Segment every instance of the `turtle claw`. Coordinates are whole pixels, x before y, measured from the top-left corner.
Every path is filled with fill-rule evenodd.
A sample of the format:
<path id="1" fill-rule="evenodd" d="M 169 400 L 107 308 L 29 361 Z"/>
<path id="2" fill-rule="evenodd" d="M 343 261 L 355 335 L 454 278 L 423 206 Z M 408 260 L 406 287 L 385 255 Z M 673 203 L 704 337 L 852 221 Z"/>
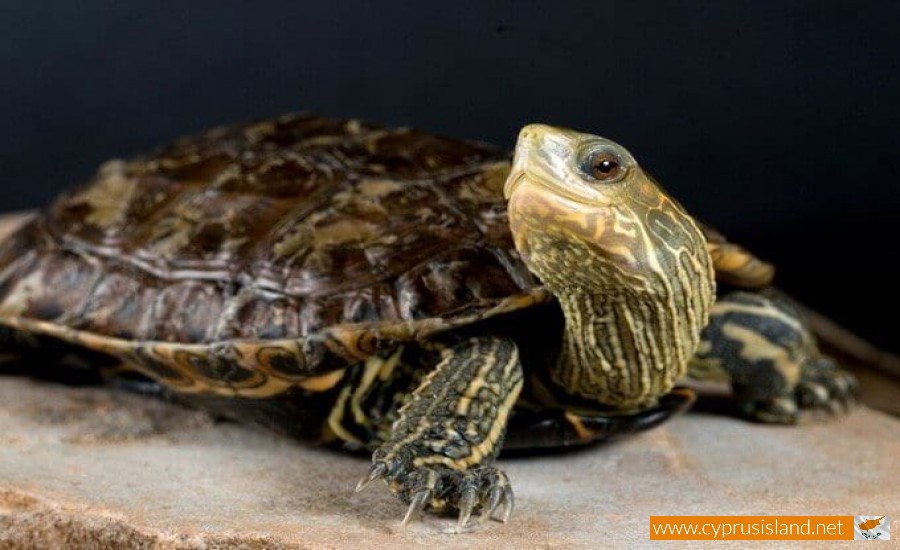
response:
<path id="1" fill-rule="evenodd" d="M 373 481 L 386 475 L 388 471 L 388 465 L 383 462 L 378 462 L 371 467 L 367 475 L 360 480 L 356 486 L 355 491 L 360 492 L 368 486 Z"/>
<path id="2" fill-rule="evenodd" d="M 387 480 L 390 491 L 409 504 L 406 513 L 402 520 L 402 525 L 407 525 L 425 509 L 431 507 L 438 511 L 453 509 L 458 511 L 457 523 L 447 532 L 463 533 L 473 528 L 472 515 L 480 511 L 480 523 L 499 514 L 498 521 L 507 522 L 513 510 L 513 492 L 506 474 L 493 467 L 481 467 L 461 472 L 442 465 L 431 465 L 407 468 L 405 462 L 391 463 L 377 460 L 356 487 L 361 490 L 374 480 L 381 478 Z"/>
<path id="3" fill-rule="evenodd" d="M 514 507 L 514 496 L 512 488 L 507 486 L 503 488 L 496 487 L 492 493 L 489 503 L 485 508 L 482 515 L 482 521 L 489 519 L 496 519 L 502 523 L 506 523 L 511 517 Z M 501 505 L 503 506 L 502 514 L 498 517 L 494 514 L 499 510 Z"/>
<path id="4" fill-rule="evenodd" d="M 478 501 L 478 497 L 477 488 L 473 486 L 469 486 L 462 491 L 458 506 L 460 512 L 456 529 L 456 533 L 460 533 L 464 532 L 465 528 Z"/>
<path id="5" fill-rule="evenodd" d="M 857 404 L 859 397 L 859 384 L 857 380 L 854 376 L 847 372 L 839 370 L 839 375 L 834 378 L 836 389 L 835 393 L 837 394 L 840 402 L 843 406 L 845 412 L 852 410 Z"/>
<path id="6" fill-rule="evenodd" d="M 431 489 L 425 489 L 415 494 L 415 495 L 412 499 L 405 515 L 401 523 L 404 526 L 408 524 L 414 515 L 416 515 L 423 510 L 434 494 Z"/>
<path id="7" fill-rule="evenodd" d="M 804 381 L 799 384 L 797 390 L 798 399 L 802 408 L 827 408 L 829 402 L 829 392 L 826 387 L 816 382 L 810 381 Z"/>
<path id="8" fill-rule="evenodd" d="M 514 498 L 512 489 L 506 476 L 503 472 L 495 471 L 488 483 L 490 486 L 490 491 L 482 509 L 481 523 L 494 518 L 501 505 L 503 505 L 503 512 L 499 519 L 503 524 L 508 521 L 512 513 L 514 505 Z"/>
<path id="9" fill-rule="evenodd" d="M 514 499 L 514 495 L 511 487 L 508 486 L 504 488 L 503 493 L 504 511 L 500 519 L 501 523 L 506 523 L 510 518 L 512 514 L 515 504 Z"/>
<path id="10" fill-rule="evenodd" d="M 490 492 L 488 499 L 482 511 L 481 520 L 483 522 L 491 519 L 498 508 L 504 495 L 503 488 L 496 485 Z"/>
<path id="11" fill-rule="evenodd" d="M 855 404 L 858 387 L 858 383 L 853 375 L 837 366 L 833 360 L 823 356 L 805 365 L 802 381 L 798 384 L 797 393 L 801 408 L 824 411 L 833 416 L 838 416 L 851 410 Z"/>
<path id="12" fill-rule="evenodd" d="M 779 424 L 792 424 L 797 422 L 799 411 L 796 403 L 793 399 L 786 397 L 778 397 L 767 401 L 749 403 L 745 408 L 745 413 L 755 420 L 766 423 Z"/>

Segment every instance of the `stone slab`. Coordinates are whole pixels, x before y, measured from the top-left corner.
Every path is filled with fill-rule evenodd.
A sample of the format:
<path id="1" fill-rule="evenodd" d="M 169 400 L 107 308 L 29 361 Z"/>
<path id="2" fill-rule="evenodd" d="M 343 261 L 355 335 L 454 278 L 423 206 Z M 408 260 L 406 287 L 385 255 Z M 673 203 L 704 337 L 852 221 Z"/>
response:
<path id="1" fill-rule="evenodd" d="M 444 535 L 452 519 L 429 517 L 406 527 L 398 525 L 405 508 L 378 484 L 357 495 L 352 488 L 367 467 L 366 459 L 315 448 L 258 429 L 214 420 L 201 413 L 140 396 L 94 387 L 73 388 L 19 377 L 0 378 L 0 548 L 19 547 L 285 548 L 336 548 L 434 546 L 450 548 L 624 548 L 647 547 L 649 515 L 784 514 L 898 514 L 900 504 L 900 420 L 864 407 L 834 422 L 793 427 L 766 426 L 702 412 L 689 413 L 656 429 L 626 440 L 561 455 L 500 459 L 517 492 L 517 509 L 510 524 L 492 522 L 473 534 Z"/>

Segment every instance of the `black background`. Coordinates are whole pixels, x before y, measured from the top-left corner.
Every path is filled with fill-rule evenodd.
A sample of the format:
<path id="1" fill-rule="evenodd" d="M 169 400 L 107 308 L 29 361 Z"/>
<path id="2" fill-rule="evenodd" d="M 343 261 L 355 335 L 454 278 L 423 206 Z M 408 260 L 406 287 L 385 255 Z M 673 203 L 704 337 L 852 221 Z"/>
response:
<path id="1" fill-rule="evenodd" d="M 304 109 L 327 115 L 352 116 L 511 146 L 521 124 L 538 121 L 573 127 L 615 139 L 626 146 L 691 212 L 780 265 L 780 285 L 833 318 L 887 347 L 897 350 L 896 327 L 897 287 L 898 137 L 900 112 L 900 5 L 871 2 L 558 2 L 458 3 L 343 1 L 313 3 L 228 1 L 154 2 L 5 2 L 0 10 L 0 124 L 0 187 L 5 211 L 38 207 L 67 185 L 84 180 L 103 159 L 131 154 L 212 125 Z"/>

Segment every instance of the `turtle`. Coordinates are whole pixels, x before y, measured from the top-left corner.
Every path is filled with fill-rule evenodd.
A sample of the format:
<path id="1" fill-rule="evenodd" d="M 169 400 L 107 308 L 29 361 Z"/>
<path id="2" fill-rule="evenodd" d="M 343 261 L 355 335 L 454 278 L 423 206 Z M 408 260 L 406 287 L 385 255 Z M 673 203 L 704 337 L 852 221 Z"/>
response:
<path id="1" fill-rule="evenodd" d="M 801 313 L 767 293 L 775 268 L 692 217 L 618 143 L 595 135 L 533 123 L 521 129 L 514 153 L 484 143 L 444 137 L 417 130 L 299 113 L 212 129 L 127 160 L 108 160 L 88 182 L 65 192 L 0 244 L 0 345 L 5 353 L 37 357 L 61 372 L 72 368 L 71 357 L 87 357 L 108 381 L 156 391 L 170 399 L 321 444 L 371 454 L 372 463 L 356 490 L 380 479 L 408 506 L 404 524 L 425 510 L 457 514 L 456 530 L 464 531 L 488 519 L 508 520 L 515 504 L 510 480 L 495 463 L 499 452 L 577 447 L 649 429 L 688 408 L 695 398 L 687 378 L 730 380 L 741 411 L 754 420 L 791 424 L 806 410 L 846 411 L 857 387 L 852 375 L 821 353 Z"/>

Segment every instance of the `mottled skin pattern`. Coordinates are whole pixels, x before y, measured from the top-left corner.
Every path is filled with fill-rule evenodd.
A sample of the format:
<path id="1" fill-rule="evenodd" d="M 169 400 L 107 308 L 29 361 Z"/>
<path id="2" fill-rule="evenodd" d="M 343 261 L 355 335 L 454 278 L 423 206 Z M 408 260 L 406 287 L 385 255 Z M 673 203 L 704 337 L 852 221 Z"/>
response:
<path id="1" fill-rule="evenodd" d="M 355 121 L 291 115 L 272 120 L 215 130 L 131 160 L 107 162 L 90 182 L 65 194 L 0 245 L 0 354 L 64 354 L 79 346 L 111 358 L 105 374 L 118 383 L 129 383 L 134 372 L 159 383 L 172 398 L 319 442 L 373 453 L 373 466 L 358 488 L 380 478 L 410 506 L 406 521 L 425 508 L 459 511 L 458 530 L 466 529 L 473 513 L 507 520 L 513 508 L 510 480 L 493 465 L 501 448 L 569 447 L 650 428 L 691 404 L 694 395 L 674 385 L 684 374 L 731 379 L 747 415 L 764 421 L 793 421 L 799 407 L 833 408 L 852 392 L 852 379 L 820 357 L 803 323 L 760 296 L 749 294 L 713 305 L 716 282 L 754 290 L 770 283 L 773 268 L 696 221 L 658 187 L 623 147 L 602 138 L 536 124 L 522 130 L 514 159 L 492 147 Z"/>

